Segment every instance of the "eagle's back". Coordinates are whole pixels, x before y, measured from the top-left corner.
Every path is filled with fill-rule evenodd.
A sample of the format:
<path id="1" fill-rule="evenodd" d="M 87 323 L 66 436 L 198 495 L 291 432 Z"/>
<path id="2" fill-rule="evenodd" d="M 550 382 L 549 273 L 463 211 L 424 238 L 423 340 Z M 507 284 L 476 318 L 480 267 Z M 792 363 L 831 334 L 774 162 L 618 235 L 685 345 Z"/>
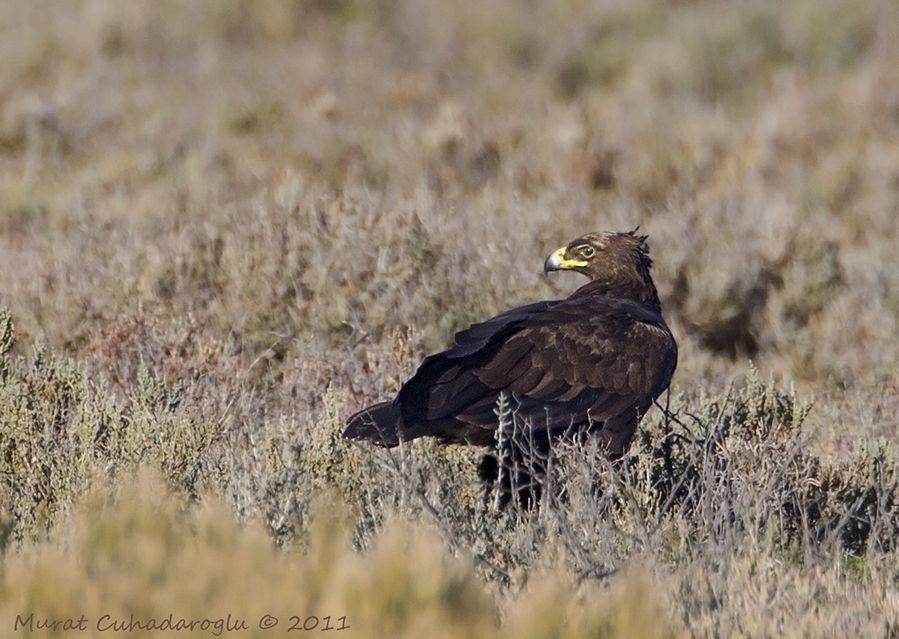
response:
<path id="1" fill-rule="evenodd" d="M 677 345 L 658 308 L 649 302 L 607 295 L 604 290 L 586 285 L 564 300 L 547 301 L 516 308 L 457 333 L 453 347 L 426 358 L 393 400 L 365 409 L 348 419 L 347 436 L 360 437 L 388 446 L 422 436 L 437 436 L 444 441 L 487 445 L 493 441 L 497 418 L 494 410 L 500 393 L 506 393 L 519 420 L 534 431 L 553 433 L 581 425 L 600 432 L 607 423 L 624 433 L 608 443 L 611 448 L 625 448 L 640 417 L 668 386 L 677 362 Z"/>

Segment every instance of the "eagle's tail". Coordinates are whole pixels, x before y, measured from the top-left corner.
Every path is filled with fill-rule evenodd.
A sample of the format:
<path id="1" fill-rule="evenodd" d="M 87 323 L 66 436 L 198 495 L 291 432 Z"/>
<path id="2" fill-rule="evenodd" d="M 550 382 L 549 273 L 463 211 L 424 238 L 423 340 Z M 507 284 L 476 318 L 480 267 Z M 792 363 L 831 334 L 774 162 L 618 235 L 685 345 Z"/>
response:
<path id="1" fill-rule="evenodd" d="M 399 445 L 399 436 L 398 431 L 400 427 L 401 417 L 400 407 L 391 401 L 386 401 L 364 408 L 347 419 L 343 437 L 350 439 L 363 439 L 384 447 L 393 447 Z"/>

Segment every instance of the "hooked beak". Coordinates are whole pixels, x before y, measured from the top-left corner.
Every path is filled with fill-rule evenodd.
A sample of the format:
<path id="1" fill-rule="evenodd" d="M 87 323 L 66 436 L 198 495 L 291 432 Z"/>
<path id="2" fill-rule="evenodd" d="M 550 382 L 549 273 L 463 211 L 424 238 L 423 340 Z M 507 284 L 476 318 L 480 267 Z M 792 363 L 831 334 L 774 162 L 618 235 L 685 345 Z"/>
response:
<path id="1" fill-rule="evenodd" d="M 548 256 L 544 263 L 544 274 L 554 271 L 563 269 L 564 257 L 566 247 L 562 246 Z"/>

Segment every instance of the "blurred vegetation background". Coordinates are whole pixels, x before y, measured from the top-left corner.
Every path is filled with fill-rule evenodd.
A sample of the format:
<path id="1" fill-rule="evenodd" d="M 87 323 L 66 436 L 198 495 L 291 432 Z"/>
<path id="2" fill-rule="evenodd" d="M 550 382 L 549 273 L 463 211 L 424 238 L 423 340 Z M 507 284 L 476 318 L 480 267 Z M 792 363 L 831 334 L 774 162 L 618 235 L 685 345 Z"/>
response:
<path id="1" fill-rule="evenodd" d="M 340 608 L 359 636 L 482 636 L 486 629 L 514 636 L 876 636 L 899 632 L 895 441 L 899 412 L 899 8 L 895 0 L 688 1 L 162 0 L 155 2 L 0 0 L 0 310 L 0 600 L 0 628 L 8 633 L 18 612 L 63 616 L 107 610 L 160 614 L 177 603 L 193 616 L 228 609 Z M 569 293 L 577 276 L 542 277 L 541 261 L 552 248 L 588 230 L 628 230 L 638 225 L 649 234 L 664 311 L 681 345 L 670 418 L 652 413 L 626 470 L 610 469 L 593 450 L 562 451 L 555 500 L 533 513 L 495 513 L 484 507 L 470 452 L 419 444 L 391 455 L 347 445 L 338 439 L 341 419 L 364 403 L 389 396 L 428 351 L 446 344 L 453 330 L 516 304 Z M 242 591 L 220 559 L 235 554 L 257 585 Z M 323 494 L 332 512 L 314 515 Z"/>

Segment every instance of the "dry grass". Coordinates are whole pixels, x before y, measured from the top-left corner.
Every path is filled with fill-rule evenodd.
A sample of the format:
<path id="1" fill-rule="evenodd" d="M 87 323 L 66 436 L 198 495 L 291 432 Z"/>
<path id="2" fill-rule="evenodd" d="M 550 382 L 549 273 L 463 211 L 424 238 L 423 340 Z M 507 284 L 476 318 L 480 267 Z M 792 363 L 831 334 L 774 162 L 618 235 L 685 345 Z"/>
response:
<path id="1" fill-rule="evenodd" d="M 158 624 L 196 622 L 195 636 L 284 637 L 290 629 L 331 630 L 340 636 L 474 638 L 495 635 L 514 637 L 571 637 L 624 636 L 673 637 L 660 616 L 650 626 L 641 614 L 649 605 L 655 614 L 665 614 L 661 603 L 654 600 L 645 577 L 637 573 L 621 577 L 604 587 L 578 587 L 572 580 L 551 574 L 515 600 L 499 601 L 486 590 L 469 562 L 449 556 L 437 536 L 424 525 L 414 527 L 393 521 L 380 532 L 371 552 L 362 558 L 352 550 L 346 526 L 335 514 L 337 504 L 320 502 L 308 551 L 275 549 L 262 525 L 238 526 L 228 510 L 211 500 L 192 508 L 166 494 L 164 484 L 151 473 L 142 472 L 134 486 L 125 489 L 114 499 L 103 493 L 91 494 L 73 516 L 46 542 L 33 546 L 26 555 L 7 558 L 0 588 L 0 618 L 14 627 L 38 628 L 40 623 L 59 622 L 55 632 L 36 630 L 36 636 L 66 636 L 65 622 L 81 624 L 77 636 L 103 637 L 126 626 L 135 632 L 128 636 L 168 636 L 185 634 Z M 590 605 L 590 598 L 602 596 L 602 605 Z M 274 627 L 265 617 L 278 619 Z"/>
<path id="2" fill-rule="evenodd" d="M 895 445 L 899 411 L 899 232 L 899 10 L 892 0 L 716 3 L 393 1 L 6 2 L 0 3 L 0 308 L 10 309 L 0 320 L 0 513 L 4 571 L 2 628 L 23 605 L 48 616 L 100 610 L 158 612 L 178 603 L 192 615 L 324 601 L 360 621 L 359 636 L 475 636 L 492 631 L 518 636 L 810 636 L 899 633 Z M 540 261 L 555 245 L 588 230 L 634 228 L 649 232 L 665 311 L 682 347 L 669 420 L 653 413 L 627 465 L 611 469 L 591 450 L 560 451 L 553 499 L 536 513 L 496 513 L 485 508 L 469 451 L 418 444 L 389 456 L 338 439 L 341 419 L 364 403 L 391 394 L 424 354 L 466 323 L 517 303 L 566 294 L 578 280 L 540 277 Z M 314 496 L 325 491 L 343 516 L 332 544 L 315 534 Z M 147 465 L 162 477 L 123 500 L 95 496 L 99 483 L 118 496 Z"/>

